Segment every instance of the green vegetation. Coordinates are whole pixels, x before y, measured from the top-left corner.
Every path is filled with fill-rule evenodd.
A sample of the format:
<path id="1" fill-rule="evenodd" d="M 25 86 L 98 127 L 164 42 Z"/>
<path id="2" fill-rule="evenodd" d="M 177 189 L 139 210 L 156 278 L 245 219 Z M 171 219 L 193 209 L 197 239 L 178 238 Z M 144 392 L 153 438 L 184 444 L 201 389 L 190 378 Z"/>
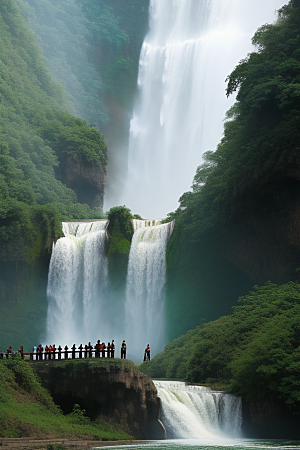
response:
<path id="1" fill-rule="evenodd" d="M 54 403 L 47 390 L 42 387 L 30 364 L 24 361 L 17 359 L 3 360 L 0 361 L 0 437 L 16 437 L 33 436 L 36 438 L 63 438 L 101 440 L 108 440 L 131 439 L 129 435 L 120 430 L 116 430 L 113 426 L 103 421 L 92 421 L 85 415 L 85 411 L 81 409 L 79 405 L 74 405 L 73 411 L 69 414 L 65 416 Z"/>
<path id="2" fill-rule="evenodd" d="M 102 136 L 94 129 L 89 128 L 84 121 L 74 118 L 63 111 L 64 92 L 52 78 L 45 65 L 39 50 L 34 41 L 34 35 L 30 32 L 20 14 L 16 2 L 3 0 L 0 7 L 0 15 L 1 83 L 0 87 L 1 107 L 0 152 L 0 199 L 1 251 L 6 253 L 7 259 L 14 259 L 19 248 L 17 260 L 34 260 L 39 256 L 43 248 L 50 248 L 54 237 L 58 232 L 58 223 L 61 218 L 61 213 L 71 218 L 82 212 L 84 219 L 100 213 L 91 210 L 87 205 L 78 205 L 75 192 L 65 186 L 66 181 L 63 168 L 67 154 L 105 167 L 106 162 L 106 148 Z"/>
<path id="3" fill-rule="evenodd" d="M 120 319 L 121 323 L 124 321 L 120 318 L 124 316 L 125 312 L 124 308 L 125 302 L 126 282 L 128 262 L 132 236 L 134 231 L 132 221 L 133 217 L 130 210 L 124 206 L 112 207 L 108 213 L 109 226 L 108 227 L 108 232 L 110 239 L 108 251 L 110 295 L 115 307 L 116 314 Z"/>
<path id="4" fill-rule="evenodd" d="M 111 237 L 111 241 L 109 251 L 109 256 L 113 255 L 116 252 L 122 254 L 129 253 L 130 247 L 130 243 L 134 232 L 132 222 L 133 217 L 130 210 L 124 206 L 120 206 L 111 208 L 107 215 L 109 222 L 108 231 Z"/>
<path id="5" fill-rule="evenodd" d="M 268 283 L 261 287 L 255 286 L 253 291 L 238 300 L 238 304 L 231 315 L 222 317 L 215 321 L 202 325 L 182 336 L 166 346 L 164 351 L 155 356 L 151 362 L 142 363 L 139 369 L 152 377 L 157 378 L 161 377 L 183 379 L 191 382 L 212 384 L 221 383 L 227 385 L 230 392 L 240 395 L 248 401 L 257 400 L 272 399 L 283 404 L 295 414 L 300 414 L 300 287 L 298 283 L 291 282 L 281 286 L 272 283 Z"/>

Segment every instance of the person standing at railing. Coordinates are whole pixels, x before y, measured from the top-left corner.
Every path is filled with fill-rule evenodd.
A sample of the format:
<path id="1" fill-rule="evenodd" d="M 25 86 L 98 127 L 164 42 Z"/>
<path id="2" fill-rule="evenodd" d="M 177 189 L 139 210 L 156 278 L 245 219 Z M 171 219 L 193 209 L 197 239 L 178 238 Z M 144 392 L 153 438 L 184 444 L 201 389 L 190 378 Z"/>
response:
<path id="1" fill-rule="evenodd" d="M 61 360 L 61 356 L 62 348 L 59 344 L 58 351 L 58 360 Z"/>
<path id="2" fill-rule="evenodd" d="M 20 353 L 21 359 L 24 359 L 24 352 L 23 345 L 21 345 L 18 351 L 19 355 Z"/>
<path id="3" fill-rule="evenodd" d="M 81 343 L 78 348 L 79 350 L 79 356 L 78 354 L 79 359 L 82 359 L 82 355 L 83 351 L 82 353 L 83 349 L 83 345 Z"/>
<path id="4" fill-rule="evenodd" d="M 6 358 L 8 359 L 10 354 L 12 353 L 12 348 L 13 347 L 9 346 L 6 351 Z"/>
<path id="5" fill-rule="evenodd" d="M 100 340 L 97 340 L 97 342 L 95 346 L 95 356 L 96 358 L 100 358 L 100 349 L 101 343 L 100 345 Z"/>
<path id="6" fill-rule="evenodd" d="M 65 359 L 68 359 L 68 347 L 67 344 L 64 348 L 65 352 L 64 353 Z"/>
<path id="7" fill-rule="evenodd" d="M 72 349 L 72 359 L 75 359 L 76 355 L 76 346 L 74 343 L 71 349 Z"/>
<path id="8" fill-rule="evenodd" d="M 105 351 L 106 349 L 105 342 L 102 342 L 102 358 L 105 358 Z"/>
<path id="9" fill-rule="evenodd" d="M 121 359 L 126 359 L 126 343 L 124 339 L 121 346 Z"/>
<path id="10" fill-rule="evenodd" d="M 111 347 L 111 353 L 110 351 L 111 355 L 111 358 L 114 358 L 114 354 L 115 350 L 114 340 L 112 340 Z"/>

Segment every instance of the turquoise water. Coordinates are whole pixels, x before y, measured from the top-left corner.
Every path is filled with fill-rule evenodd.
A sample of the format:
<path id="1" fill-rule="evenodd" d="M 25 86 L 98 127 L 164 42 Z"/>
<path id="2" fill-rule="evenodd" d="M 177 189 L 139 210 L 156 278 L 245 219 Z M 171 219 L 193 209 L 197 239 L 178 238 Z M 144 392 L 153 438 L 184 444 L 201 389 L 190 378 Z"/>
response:
<path id="1" fill-rule="evenodd" d="M 133 445 L 126 445 L 110 447 L 101 447 L 101 450 L 105 449 L 134 450 L 210 450 L 287 450 L 300 450 L 300 441 L 276 440 L 255 440 L 245 439 L 231 440 L 226 440 L 215 441 L 203 440 L 177 440 L 155 441 L 143 444 Z"/>

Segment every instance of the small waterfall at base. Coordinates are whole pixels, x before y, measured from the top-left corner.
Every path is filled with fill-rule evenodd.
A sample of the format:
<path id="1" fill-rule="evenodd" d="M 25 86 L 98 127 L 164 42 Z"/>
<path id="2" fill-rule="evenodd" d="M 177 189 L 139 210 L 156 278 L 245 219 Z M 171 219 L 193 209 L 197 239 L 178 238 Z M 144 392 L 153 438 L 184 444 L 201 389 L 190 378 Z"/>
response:
<path id="1" fill-rule="evenodd" d="M 99 330 L 102 336 L 107 333 L 106 317 L 104 313 L 109 314 L 105 305 L 105 293 L 107 282 L 108 263 L 105 253 L 106 228 L 107 224 L 106 220 L 90 222 L 63 222 L 64 237 L 59 239 L 53 248 L 49 269 L 47 295 L 48 299 L 47 328 L 47 343 L 56 343 L 62 345 L 77 344 L 99 339 Z"/>
<path id="2" fill-rule="evenodd" d="M 167 242 L 173 230 L 174 222 L 162 224 L 160 220 L 149 221 L 145 220 L 134 220 L 133 223 L 135 231 L 133 237 L 130 251 L 126 287 L 125 318 L 125 329 L 127 340 L 129 357 L 134 360 L 141 361 L 145 347 L 149 342 L 151 349 L 151 354 L 153 355 L 162 350 L 165 344 L 164 331 L 164 292 L 166 268 L 166 248 Z"/>
<path id="3" fill-rule="evenodd" d="M 184 382 L 154 381 L 161 403 L 161 420 L 165 427 L 168 439 L 189 439 L 225 437 L 228 438 L 234 438 L 241 437 L 241 424 L 242 420 L 241 399 L 238 397 L 218 391 L 213 391 L 208 388 L 201 386 L 187 386 Z"/>

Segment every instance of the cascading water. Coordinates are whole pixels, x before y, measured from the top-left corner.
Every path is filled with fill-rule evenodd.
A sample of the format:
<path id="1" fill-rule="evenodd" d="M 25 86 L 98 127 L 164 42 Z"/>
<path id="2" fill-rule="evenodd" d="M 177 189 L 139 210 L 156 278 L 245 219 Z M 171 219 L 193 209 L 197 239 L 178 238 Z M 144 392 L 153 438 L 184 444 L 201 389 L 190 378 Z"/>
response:
<path id="1" fill-rule="evenodd" d="M 127 182 L 119 203 L 127 205 L 134 212 L 146 217 L 164 217 L 170 211 L 176 209 L 178 198 L 190 188 L 197 166 L 202 163 L 201 155 L 208 150 L 215 150 L 223 131 L 223 118 L 235 99 L 231 97 L 227 100 L 225 94 L 225 80 L 240 60 L 253 50 L 251 46 L 251 38 L 258 27 L 267 22 L 272 22 L 276 19 L 275 10 L 284 4 L 285 0 L 253 0 L 249 1 L 233 0 L 150 0 L 150 28 L 143 44 L 140 57 L 138 82 L 139 94 L 130 127 L 130 138 Z"/>
<path id="2" fill-rule="evenodd" d="M 160 221 L 154 221 L 134 220 L 133 222 L 135 231 L 133 237 L 130 251 L 127 277 L 125 311 L 125 332 L 127 339 L 129 357 L 140 361 L 143 356 L 143 352 L 147 344 L 150 344 L 152 354 L 156 354 L 158 351 L 162 350 L 165 344 L 164 329 L 164 293 L 166 266 L 166 247 L 168 239 L 173 230 L 174 222 L 159 225 Z"/>
<path id="3" fill-rule="evenodd" d="M 165 427 L 168 439 L 190 439 L 223 437 L 232 438 L 236 438 L 241 436 L 241 424 L 242 420 L 241 399 L 232 395 L 226 394 L 222 392 L 214 391 L 202 386 L 187 386 L 182 382 L 154 381 L 161 403 L 161 420 Z"/>
<path id="4" fill-rule="evenodd" d="M 96 221 L 94 222 L 81 222 L 63 223 L 63 230 L 65 237 L 59 239 L 53 248 L 49 269 L 47 295 L 48 299 L 47 330 L 47 342 L 68 345 L 77 344 L 99 339 L 99 332 L 101 336 L 108 335 L 107 318 L 109 312 L 105 300 L 108 265 L 105 250 L 106 231 L 107 221 Z"/>

